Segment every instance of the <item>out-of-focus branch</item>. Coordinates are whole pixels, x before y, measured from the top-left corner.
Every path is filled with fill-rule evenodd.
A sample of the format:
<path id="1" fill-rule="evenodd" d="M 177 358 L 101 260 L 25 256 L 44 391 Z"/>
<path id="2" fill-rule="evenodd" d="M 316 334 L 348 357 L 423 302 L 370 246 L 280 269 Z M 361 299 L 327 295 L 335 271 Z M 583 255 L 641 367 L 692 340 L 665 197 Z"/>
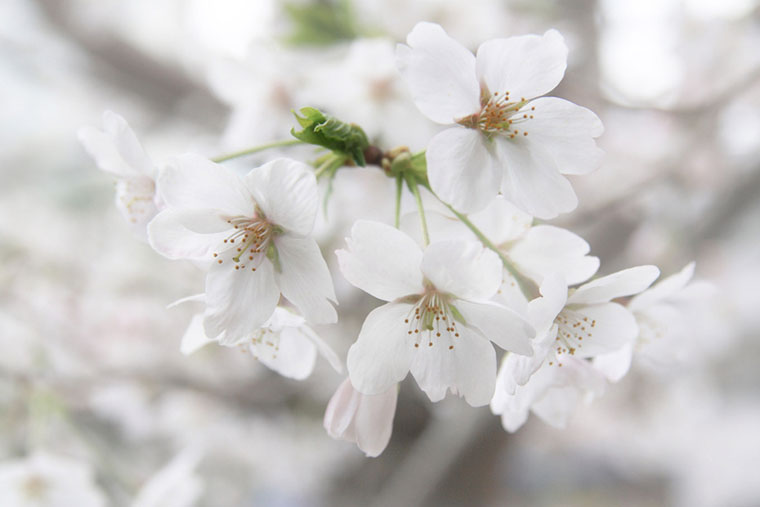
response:
<path id="1" fill-rule="evenodd" d="M 752 171 L 740 178 L 717 198 L 709 213 L 708 212 L 699 227 L 694 228 L 690 236 L 691 242 L 695 247 L 701 241 L 718 237 L 750 206 L 758 203 L 758 196 L 760 196 L 760 166 L 756 166 Z"/>
<path id="2" fill-rule="evenodd" d="M 141 99 L 149 103 L 151 109 L 165 113 L 182 112 L 186 120 L 191 120 L 200 124 L 209 125 L 209 119 L 222 118 L 227 108 L 213 96 L 206 87 L 193 79 L 175 63 L 160 61 L 137 49 L 114 34 L 105 30 L 96 31 L 83 29 L 82 25 L 76 22 L 74 16 L 67 7 L 68 3 L 55 0 L 35 0 L 48 21 L 56 30 L 86 53 L 92 62 L 98 79 L 114 87 L 136 95 Z M 178 107 L 187 97 L 192 97 L 194 107 L 190 110 Z"/>

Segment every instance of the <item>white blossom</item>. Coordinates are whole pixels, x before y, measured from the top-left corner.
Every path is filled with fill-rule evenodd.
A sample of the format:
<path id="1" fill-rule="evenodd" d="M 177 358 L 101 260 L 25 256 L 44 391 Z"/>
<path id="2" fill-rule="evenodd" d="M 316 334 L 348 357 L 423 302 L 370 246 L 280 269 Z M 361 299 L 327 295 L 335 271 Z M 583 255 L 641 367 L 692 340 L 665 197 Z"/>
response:
<path id="1" fill-rule="evenodd" d="M 286 159 L 277 159 L 252 170 L 241 178 L 224 167 L 194 155 L 183 155 L 168 166 L 159 179 L 159 190 L 168 207 L 149 224 L 149 241 L 155 250 L 172 259 L 194 259 L 212 262 L 206 280 L 204 329 L 207 336 L 217 338 L 223 335 L 233 338 L 244 336 L 263 325 L 276 309 L 281 293 L 297 307 L 308 321 L 319 323 L 335 322 L 338 316 L 328 300 L 335 300 L 331 276 L 317 244 L 309 235 L 313 227 L 318 205 L 315 177 L 304 164 Z"/>
<path id="2" fill-rule="evenodd" d="M 647 288 L 660 273 L 655 266 L 638 266 L 594 280 L 570 292 L 564 280 L 557 275 L 546 277 L 540 288 L 541 296 L 531 301 L 528 306 L 529 319 L 537 331 L 533 357 L 507 356 L 502 363 L 491 408 L 494 413 L 501 415 L 504 428 L 513 432 L 525 422 L 529 409 L 541 415 L 544 420 L 562 427 L 584 393 L 602 394 L 604 384 L 602 376 L 587 359 L 603 354 L 617 351 L 635 339 L 638 333 L 636 321 L 630 311 L 618 303 L 610 302 L 614 299 L 639 293 Z"/>
<path id="3" fill-rule="evenodd" d="M 353 227 L 347 250 L 337 251 L 340 268 L 348 281 L 368 293 L 389 303 L 374 310 L 367 316 L 357 340 L 349 350 L 347 362 L 351 383 L 362 394 L 380 394 L 404 378 L 409 370 L 432 401 L 441 401 L 448 390 L 461 395 L 473 406 L 487 404 L 493 393 L 496 369 L 495 351 L 489 341 L 515 353 L 531 354 L 529 339 L 535 335 L 532 327 L 514 311 L 489 301 L 497 291 L 500 280 L 501 262 L 495 254 L 474 242 L 452 240 L 433 243 L 423 251 L 409 236 L 387 225 L 359 220 Z"/>
<path id="4" fill-rule="evenodd" d="M 341 373 L 343 369 L 341 360 L 328 344 L 305 322 L 304 318 L 285 308 L 277 307 L 271 317 L 259 328 L 241 336 L 232 337 L 224 334 L 214 339 L 208 338 L 204 330 L 202 313 L 193 317 L 182 339 L 181 352 L 187 355 L 212 342 L 218 342 L 221 346 L 238 347 L 248 352 L 256 359 L 269 368 L 283 376 L 299 380 L 307 378 L 313 371 L 318 353 L 327 360 L 335 370 Z"/>
<path id="5" fill-rule="evenodd" d="M 575 209 L 577 198 L 570 184 L 561 174 L 586 174 L 600 164 L 601 154 L 594 141 L 603 131 L 602 123 L 593 112 L 562 99 L 542 96 L 555 88 L 562 78 L 566 67 L 567 49 L 561 36 L 556 30 L 549 30 L 542 36 L 532 35 L 490 40 L 480 45 L 476 56 L 447 35 L 439 25 L 419 22 L 407 37 L 408 45 L 399 45 L 397 51 L 398 65 L 410 88 L 417 107 L 433 122 L 454 126 L 439 133 L 430 141 L 427 151 L 428 175 L 431 186 L 438 196 L 461 211 L 474 212 L 486 206 L 499 190 L 516 206 L 536 217 L 549 218 Z"/>
<path id="6" fill-rule="evenodd" d="M 146 238 L 146 226 L 154 217 L 162 206 L 161 201 L 157 194 L 155 181 L 159 170 L 145 152 L 135 134 L 124 118 L 113 112 L 107 110 L 103 115 L 103 130 L 92 127 L 82 127 L 77 134 L 81 143 L 93 158 L 100 169 L 116 177 L 116 207 L 138 236 Z"/>

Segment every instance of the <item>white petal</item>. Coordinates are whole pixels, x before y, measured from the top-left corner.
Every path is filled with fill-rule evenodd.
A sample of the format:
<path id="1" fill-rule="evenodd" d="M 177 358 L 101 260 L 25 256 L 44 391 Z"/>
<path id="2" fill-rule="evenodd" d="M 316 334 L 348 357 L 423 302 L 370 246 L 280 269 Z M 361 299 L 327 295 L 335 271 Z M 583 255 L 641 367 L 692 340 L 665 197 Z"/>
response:
<path id="1" fill-rule="evenodd" d="M 536 217 L 544 219 L 555 218 L 558 214 L 572 211 L 577 205 L 577 198 L 568 180 L 561 175 L 553 159 L 538 142 L 534 142 L 530 137 L 519 136 L 515 139 L 495 138 L 495 144 L 499 158 L 506 169 L 502 182 L 502 191 L 506 198 L 522 210 Z"/>
<path id="2" fill-rule="evenodd" d="M 411 238 L 398 230 L 382 223 L 360 220 L 355 223 L 351 231 L 351 238 L 347 238 L 348 249 L 336 251 L 341 271 L 346 279 L 353 285 L 377 298 L 387 301 L 414 294 L 420 294 L 424 291 L 422 273 L 420 267 L 423 255 L 421 250 Z"/>
<path id="3" fill-rule="evenodd" d="M 147 176 L 152 178 L 155 174 L 155 169 L 152 161 L 148 158 L 133 131 L 122 117 L 110 111 L 106 111 L 103 116 L 104 131 L 89 127 L 84 127 L 78 131 L 79 138 L 85 148 L 93 158 L 100 169 L 117 176 L 126 177 Z"/>
<path id="4" fill-rule="evenodd" d="M 429 209 L 425 209 L 425 215 L 428 232 L 430 238 L 435 238 L 435 241 L 455 239 L 475 240 L 475 237 L 469 229 L 460 221 L 454 217 Z M 400 219 L 400 230 L 415 240 L 420 245 L 424 244 L 420 217 L 418 211 L 414 211 L 402 215 Z"/>
<path id="5" fill-rule="evenodd" d="M 497 196 L 486 208 L 469 216 L 470 220 L 496 245 L 500 245 L 518 239 L 531 228 L 533 217 L 522 211 L 501 196 Z"/>
<path id="6" fill-rule="evenodd" d="M 280 226 L 286 230 L 295 234 L 303 236 L 308 235 L 312 231 L 318 207 L 318 196 L 316 180 L 311 170 L 303 163 L 293 160 L 281 158 L 269 162 L 258 168 L 251 170 L 243 179 L 246 185 L 269 222 Z"/>
<path id="7" fill-rule="evenodd" d="M 132 177 L 136 176 L 140 173 L 124 161 L 117 149 L 112 137 L 98 129 L 88 126 L 78 129 L 78 136 L 79 140 L 87 152 L 94 160 L 99 169 L 103 171 L 114 175 L 118 177 Z"/>
<path id="8" fill-rule="evenodd" d="M 426 154 L 429 181 L 434 192 L 444 201 L 450 204 L 459 211 L 466 213 L 477 211 L 485 207 L 497 195 L 501 179 L 501 170 L 498 165 L 498 161 L 491 151 L 492 147 L 489 141 L 477 130 L 460 127 L 453 127 L 436 134 L 430 141 Z"/>
<path id="9" fill-rule="evenodd" d="M 647 290 L 632 298 L 628 306 L 631 311 L 635 312 L 646 308 L 656 303 L 676 295 L 679 292 L 685 288 L 694 275 L 695 263 L 692 262 L 687 265 L 679 272 L 662 280 Z"/>
<path id="10" fill-rule="evenodd" d="M 408 46 L 398 44 L 396 53 L 398 66 L 408 85 L 415 103 L 422 113 L 437 123 L 450 124 L 456 119 L 476 113 L 480 108 L 479 96 L 480 92 L 479 84 L 475 72 L 475 58 L 473 54 L 445 33 L 439 25 L 428 23 L 418 23 L 407 37 Z"/>
<path id="11" fill-rule="evenodd" d="M 511 371 L 511 375 L 516 386 L 524 386 L 529 382 L 532 376 L 546 361 L 548 355 L 549 347 L 552 343 L 556 334 L 556 327 L 553 327 L 544 334 L 537 337 L 534 341 L 534 352 L 532 356 L 528 357 L 509 354 L 509 362 Z"/>
<path id="12" fill-rule="evenodd" d="M 356 391 L 352 386 L 348 378 L 339 387 L 329 402 L 324 416 L 324 427 L 332 438 L 356 442 L 359 448 L 369 457 L 376 457 L 382 453 L 390 439 L 397 401 L 398 386 L 394 385 L 385 392 L 377 395 L 364 395 Z"/>
<path id="13" fill-rule="evenodd" d="M 529 410 L 536 399 L 540 397 L 556 383 L 556 376 L 558 368 L 546 365 L 536 370 L 531 369 L 532 358 L 508 354 L 502 362 L 493 398 L 491 402 L 491 409 L 493 413 L 502 415 L 502 424 L 507 431 L 514 432 L 527 420 Z M 518 372 L 531 370 L 530 380 L 524 385 L 518 385 L 514 378 L 522 375 Z"/>
<path id="14" fill-rule="evenodd" d="M 557 368 L 558 373 L 555 386 L 570 385 L 575 386 L 579 391 L 596 396 L 601 396 L 606 389 L 607 383 L 603 375 L 595 368 L 591 362 L 581 358 L 572 357 L 563 361 L 563 368 Z"/>
<path id="15" fill-rule="evenodd" d="M 599 278 L 581 286 L 568 298 L 568 304 L 590 304 L 606 302 L 616 298 L 637 294 L 649 287 L 659 275 L 659 270 L 656 266 L 645 265 L 627 269 Z"/>
<path id="16" fill-rule="evenodd" d="M 504 268 L 502 271 L 502 282 L 493 300 L 494 301 L 515 311 L 521 315 L 528 315 L 528 300 L 525 295 L 521 290 L 515 277 Z"/>
<path id="17" fill-rule="evenodd" d="M 171 259 L 210 259 L 212 254 L 219 246 L 228 234 L 222 227 L 227 225 L 220 217 L 216 210 L 177 210 L 167 209 L 158 214 L 148 225 L 148 237 L 151 247 L 159 253 Z M 221 232 L 209 233 L 200 233 L 193 230 L 188 227 L 200 230 L 213 230 L 215 224 L 219 224 Z"/>
<path id="18" fill-rule="evenodd" d="M 124 118 L 117 114 L 111 111 L 105 111 L 103 115 L 104 130 L 112 137 L 119 154 L 126 164 L 140 173 L 147 176 L 153 177 L 155 172 L 154 164 L 147 155 L 137 137 Z"/>
<path id="19" fill-rule="evenodd" d="M 447 390 L 464 397 L 470 406 L 480 406 L 488 404 L 493 395 L 496 376 L 496 358 L 494 349 L 490 342 L 463 326 L 451 349 L 444 343 L 436 343 L 431 347 L 423 343 L 415 352 L 411 367 L 411 371 L 420 387 L 434 403 L 445 398 Z"/>
<path id="20" fill-rule="evenodd" d="M 529 409 L 526 408 L 518 411 L 506 410 L 501 413 L 501 419 L 502 425 L 506 431 L 512 433 L 518 430 L 527 420 L 529 413 Z"/>
<path id="21" fill-rule="evenodd" d="M 305 326 L 305 320 L 302 316 L 287 308 L 280 306 L 278 306 L 265 325 L 274 331 L 278 332 L 287 327 L 300 327 Z"/>
<path id="22" fill-rule="evenodd" d="M 327 405 L 323 421 L 323 425 L 329 436 L 334 439 L 341 439 L 354 442 L 356 441 L 354 426 L 355 415 L 360 403 L 362 394 L 355 390 L 351 384 L 350 379 L 346 378 L 340 385 L 330 399 Z"/>
<path id="23" fill-rule="evenodd" d="M 196 314 L 193 317 L 182 339 L 180 350 L 185 355 L 189 355 L 215 340 L 207 338 L 203 326 L 203 314 Z"/>
<path id="24" fill-rule="evenodd" d="M 412 304 L 388 303 L 374 310 L 367 316 L 356 341 L 348 351 L 347 366 L 351 381 L 358 392 L 371 395 L 382 393 L 403 379 L 409 371 L 414 351 L 414 339 L 407 334 L 408 326 L 404 321 L 410 315 Z"/>
<path id="25" fill-rule="evenodd" d="M 524 124 L 530 135 L 534 135 L 544 139 L 557 141 L 563 138 L 583 137 L 594 138 L 601 136 L 604 131 L 603 124 L 596 114 L 590 110 L 567 100 L 555 97 L 543 97 L 533 100 L 528 104 L 532 118 Z"/>
<path id="26" fill-rule="evenodd" d="M 521 125 L 521 131 L 527 132 L 533 141 L 540 142 L 543 147 L 552 157 L 558 170 L 564 174 L 586 174 L 598 168 L 605 153 L 596 146 L 594 139 L 602 134 L 603 128 L 601 121 L 592 111 L 565 100 L 553 97 L 544 97 L 532 101 L 522 109 L 533 117 Z"/>
<path id="27" fill-rule="evenodd" d="M 543 421 L 553 427 L 560 429 L 565 428 L 569 419 L 573 414 L 580 399 L 581 393 L 574 387 L 553 387 L 546 392 L 542 397 L 534 402 L 531 407 L 532 411 Z"/>
<path id="28" fill-rule="evenodd" d="M 502 407 L 507 401 L 507 395 L 513 395 L 518 387 L 511 372 L 512 365 L 507 365 L 507 361 L 513 362 L 517 360 L 521 360 L 526 359 L 525 356 L 518 356 L 510 354 L 505 354 L 502 359 L 498 372 L 495 387 L 495 391 L 491 403 L 492 410 L 495 415 L 501 413 Z"/>
<path id="29" fill-rule="evenodd" d="M 336 301 L 331 275 L 328 268 L 322 256 L 316 241 L 310 238 L 297 238 L 286 234 L 275 238 L 274 242 L 277 249 L 280 264 L 281 272 L 276 272 L 276 278 L 283 295 L 295 305 L 309 322 L 318 323 L 332 323 L 337 321 L 337 314 L 333 306 L 328 300 Z"/>
<path id="30" fill-rule="evenodd" d="M 531 356 L 533 352 L 531 340 L 535 335 L 535 330 L 528 322 L 512 310 L 492 303 L 474 303 L 458 300 L 454 304 L 466 321 L 467 325 L 475 328 L 481 332 L 485 338 L 493 342 L 503 349 L 518 354 Z"/>
<path id="31" fill-rule="evenodd" d="M 554 381 L 544 392 L 533 401 L 531 408 L 534 413 L 546 423 L 558 428 L 564 428 L 574 412 L 581 397 L 590 394 L 601 397 L 606 387 L 605 380 L 601 373 L 594 369 L 590 362 L 577 358 L 570 357 L 565 359 L 561 368 L 554 366 L 546 369 L 554 372 Z"/>
<path id="32" fill-rule="evenodd" d="M 171 207 L 186 209 L 216 209 L 231 215 L 253 216 L 254 208 L 254 201 L 241 179 L 227 168 L 194 154 L 186 154 L 171 160 L 158 177 L 158 191 L 166 203 Z"/>
<path id="33" fill-rule="evenodd" d="M 521 273 L 540 283 L 547 274 L 556 273 L 564 277 L 568 285 L 572 285 L 585 281 L 595 273 L 599 266 L 599 258 L 587 255 L 590 250 L 588 243 L 580 237 L 567 230 L 547 225 L 539 225 L 530 229 L 524 236 L 509 249 L 508 256 L 514 261 Z"/>
<path id="34" fill-rule="evenodd" d="M 280 292 L 275 280 L 274 270 L 271 262 L 267 259 L 260 263 L 255 272 L 248 266 L 238 270 L 233 269 L 235 262 L 231 260 L 232 252 L 225 252 L 219 255 L 224 260 L 222 264 L 213 263 L 206 279 L 206 296 L 207 308 L 205 314 L 204 327 L 207 335 L 211 337 L 219 337 L 224 331 L 231 340 L 246 336 L 262 326 L 274 312 L 280 296 Z"/>
<path id="35" fill-rule="evenodd" d="M 530 301 L 528 305 L 528 311 L 529 319 L 538 332 L 543 332 L 551 327 L 556 317 L 563 309 L 567 300 L 567 285 L 562 277 L 556 274 L 552 274 L 545 277 L 539 289 L 541 296 Z"/>
<path id="36" fill-rule="evenodd" d="M 597 355 L 593 360 L 594 367 L 602 373 L 606 378 L 612 382 L 617 382 L 623 378 L 629 370 L 631 365 L 633 354 L 633 344 L 632 342 L 625 345 L 617 351 L 612 353 Z"/>
<path id="37" fill-rule="evenodd" d="M 358 447 L 369 457 L 377 457 L 382 453 L 390 440 L 397 402 L 398 386 L 393 386 L 385 392 L 377 395 L 361 395 L 361 400 L 355 417 L 354 426 Z"/>
<path id="38" fill-rule="evenodd" d="M 496 293 L 501 282 L 502 263 L 494 252 L 486 249 L 476 242 L 456 240 L 434 242 L 425 250 L 421 264 L 422 272 L 429 281 L 440 291 L 452 294 L 461 299 L 476 300 L 488 300 Z"/>
<path id="39" fill-rule="evenodd" d="M 317 350 L 315 344 L 297 328 L 291 327 L 285 327 L 279 334 L 279 340 L 275 339 L 269 345 L 265 336 L 264 342 L 251 343 L 249 347 L 251 354 L 268 367 L 285 377 L 300 380 L 307 378 L 312 372 L 316 363 Z"/>
<path id="40" fill-rule="evenodd" d="M 585 331 L 578 331 L 583 338 L 575 352 L 575 356 L 579 358 L 585 358 L 616 351 L 636 338 L 638 331 L 638 326 L 632 313 L 624 307 L 616 303 L 605 303 L 593 305 L 582 306 L 564 310 L 563 312 L 574 312 L 581 320 L 586 317 L 589 323 L 595 322 L 594 326 L 586 325 Z"/>
<path id="41" fill-rule="evenodd" d="M 486 84 L 491 92 L 509 93 L 511 99 L 532 98 L 542 95 L 554 89 L 561 80 L 565 71 L 568 51 L 563 38 L 556 30 L 549 30 L 543 36 L 531 35 L 489 40 L 480 45 L 477 52 L 477 77 Z"/>

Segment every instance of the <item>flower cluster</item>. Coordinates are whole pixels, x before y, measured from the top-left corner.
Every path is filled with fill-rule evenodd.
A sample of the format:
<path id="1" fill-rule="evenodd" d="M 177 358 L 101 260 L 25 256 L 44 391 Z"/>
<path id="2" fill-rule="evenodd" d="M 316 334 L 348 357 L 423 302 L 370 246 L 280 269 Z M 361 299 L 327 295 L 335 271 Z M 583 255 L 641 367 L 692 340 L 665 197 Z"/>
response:
<path id="1" fill-rule="evenodd" d="M 328 404 L 323 424 L 332 437 L 354 441 L 368 456 L 379 456 L 390 439 L 399 385 L 409 373 L 433 403 L 452 392 L 474 407 L 489 405 L 509 432 L 521 427 L 531 411 L 552 425 L 564 425 L 578 401 L 601 395 L 609 383 L 625 376 L 635 352 L 678 346 L 668 329 L 678 312 L 675 302 L 690 282 L 694 265 L 648 290 L 660 273 L 655 266 L 640 266 L 593 279 L 601 264 L 585 240 L 566 229 L 534 222 L 574 210 L 578 199 L 565 175 L 585 175 L 599 166 L 602 153 L 594 142 L 604 129 L 595 113 L 561 98 L 545 97 L 564 77 L 568 49 L 558 31 L 486 41 L 473 54 L 446 34 L 438 24 L 419 23 L 395 50 L 398 71 L 420 113 L 446 128 L 431 137 L 424 152 L 412 153 L 406 146 L 382 147 L 372 144 L 379 137 L 313 108 L 302 108 L 294 140 L 266 145 L 281 147 L 300 142 L 317 146 L 326 152 L 310 165 L 286 158 L 273 158 L 243 174 L 197 155 L 181 155 L 158 167 L 151 162 L 122 117 L 106 112 L 103 131 L 83 128 L 80 138 L 100 168 L 118 177 L 117 206 L 155 251 L 168 258 L 194 261 L 205 273 L 205 292 L 187 299 L 205 306 L 190 322 L 180 348 L 186 355 L 209 343 L 242 349 L 282 376 L 301 380 L 312 374 L 318 354 L 341 373 L 341 359 L 311 326 L 337 322 L 333 278 L 313 234 L 320 201 L 318 178 L 330 179 L 325 198 L 329 198 L 336 172 L 344 166 L 373 165 L 396 182 L 394 225 L 354 219 L 345 246 L 334 252 L 341 274 L 351 284 L 384 303 L 370 311 L 346 357 L 348 375 Z M 417 208 L 401 217 L 405 185 Z"/>

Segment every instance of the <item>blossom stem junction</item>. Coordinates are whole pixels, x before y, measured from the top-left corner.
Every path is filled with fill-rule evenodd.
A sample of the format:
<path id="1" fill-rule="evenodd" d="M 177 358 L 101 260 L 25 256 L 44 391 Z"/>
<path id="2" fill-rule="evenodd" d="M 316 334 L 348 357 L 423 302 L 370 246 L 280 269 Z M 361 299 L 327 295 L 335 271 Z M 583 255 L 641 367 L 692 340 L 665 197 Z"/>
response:
<path id="1" fill-rule="evenodd" d="M 287 140 L 276 141 L 231 153 L 213 158 L 212 161 L 218 163 L 250 155 L 273 148 L 290 146 L 299 144 L 303 144 L 303 142 L 297 139 L 289 139 Z"/>

